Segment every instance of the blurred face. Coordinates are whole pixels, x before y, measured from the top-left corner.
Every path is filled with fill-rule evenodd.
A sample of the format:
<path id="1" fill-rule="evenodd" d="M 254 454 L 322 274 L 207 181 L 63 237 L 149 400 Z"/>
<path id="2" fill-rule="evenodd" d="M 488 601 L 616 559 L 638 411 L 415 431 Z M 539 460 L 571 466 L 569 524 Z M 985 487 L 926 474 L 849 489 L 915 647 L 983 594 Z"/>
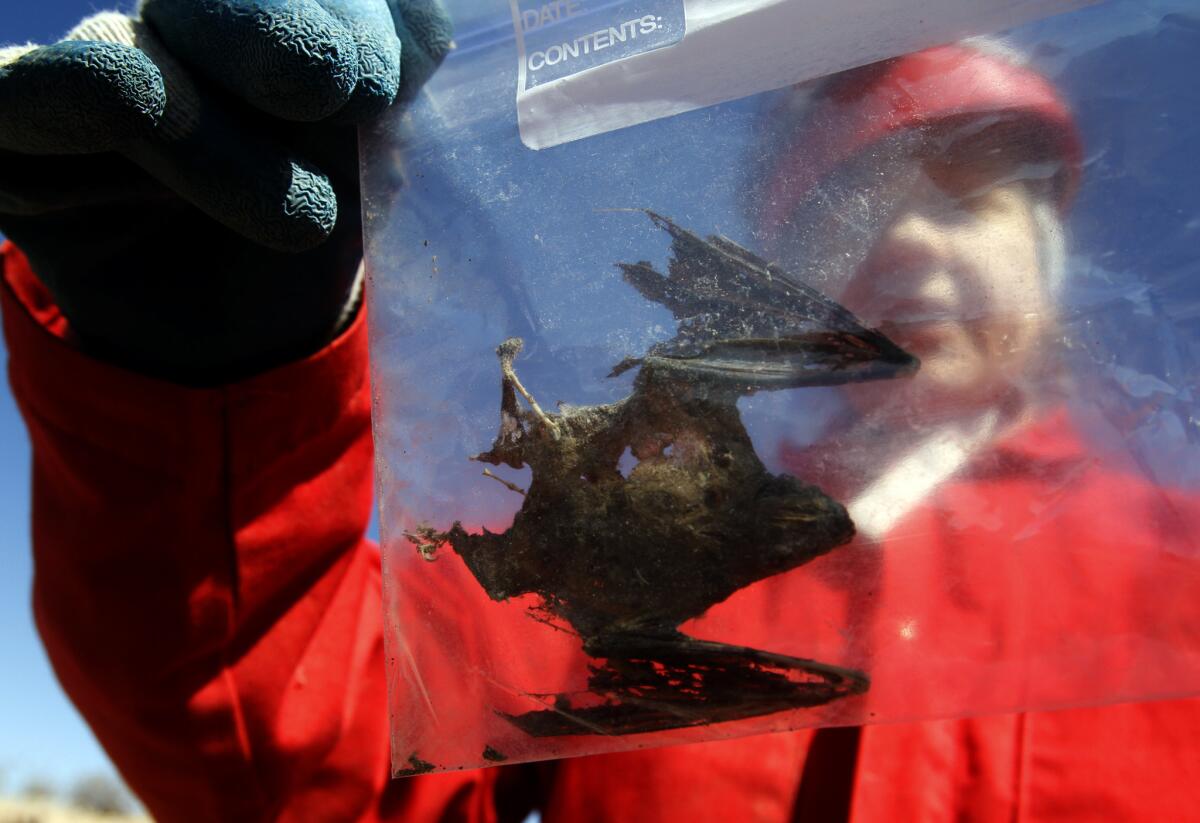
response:
<path id="1" fill-rule="evenodd" d="M 943 417 L 987 405 L 1019 383 L 1053 324 L 1054 307 L 1048 297 L 1039 263 L 1039 247 L 1033 196 L 1023 182 L 984 185 L 978 177 L 978 167 L 953 163 L 927 167 L 843 295 L 843 304 L 921 360 L 919 373 L 906 381 L 884 381 L 847 387 L 850 402 L 864 410 L 886 406 Z"/>

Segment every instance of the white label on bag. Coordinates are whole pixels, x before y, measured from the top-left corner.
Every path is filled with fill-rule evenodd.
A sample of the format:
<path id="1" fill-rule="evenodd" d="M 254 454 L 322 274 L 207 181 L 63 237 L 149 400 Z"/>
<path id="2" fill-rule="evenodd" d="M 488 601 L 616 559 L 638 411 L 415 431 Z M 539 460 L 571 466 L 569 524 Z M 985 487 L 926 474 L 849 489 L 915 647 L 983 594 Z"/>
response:
<path id="1" fill-rule="evenodd" d="M 682 39 L 685 29 L 683 0 L 636 0 L 632 2 L 613 2 L 609 0 L 510 0 L 521 58 L 519 87 L 524 90 L 600 65 L 673 44 Z"/>
<path id="2" fill-rule="evenodd" d="M 601 0 L 510 0 L 519 54 L 518 123 L 522 142 L 531 149 L 541 149 L 785 86 L 969 36 L 989 33 L 1090 4 L 1096 0 L 641 0 L 637 2 L 605 2 Z"/>

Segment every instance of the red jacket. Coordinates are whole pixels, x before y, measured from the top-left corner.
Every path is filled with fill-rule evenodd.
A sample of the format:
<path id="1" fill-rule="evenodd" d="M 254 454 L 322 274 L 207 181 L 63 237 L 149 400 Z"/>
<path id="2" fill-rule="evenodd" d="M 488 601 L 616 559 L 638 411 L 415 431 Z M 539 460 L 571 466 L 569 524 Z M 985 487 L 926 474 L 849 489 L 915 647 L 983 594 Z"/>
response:
<path id="1" fill-rule="evenodd" d="M 34 614 L 57 674 L 128 782 L 159 820 L 496 820 L 538 805 L 547 821 L 763 820 L 1200 820 L 1200 702 L 1187 700 L 892 726 L 808 731 L 515 767 L 388 781 L 388 743 L 378 550 L 363 537 L 371 502 L 371 451 L 363 320 L 315 356 L 232 386 L 197 391 L 154 381 L 87 358 L 72 348 L 69 329 L 17 251 L 4 247 L 2 305 L 12 386 L 30 430 L 34 457 Z M 1195 578 L 1195 530 L 1181 572 L 1185 583 Z"/>

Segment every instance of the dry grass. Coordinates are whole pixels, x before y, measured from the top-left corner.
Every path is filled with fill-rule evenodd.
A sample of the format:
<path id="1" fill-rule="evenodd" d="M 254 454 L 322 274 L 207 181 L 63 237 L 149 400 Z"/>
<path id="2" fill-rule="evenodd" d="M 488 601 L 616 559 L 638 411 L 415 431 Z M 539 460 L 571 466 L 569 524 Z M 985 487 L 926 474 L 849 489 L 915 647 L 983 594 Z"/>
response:
<path id="1" fill-rule="evenodd" d="M 150 823 L 150 818 L 143 815 L 103 815 L 75 809 L 50 800 L 29 800 L 16 798 L 0 797 L 0 823 Z"/>

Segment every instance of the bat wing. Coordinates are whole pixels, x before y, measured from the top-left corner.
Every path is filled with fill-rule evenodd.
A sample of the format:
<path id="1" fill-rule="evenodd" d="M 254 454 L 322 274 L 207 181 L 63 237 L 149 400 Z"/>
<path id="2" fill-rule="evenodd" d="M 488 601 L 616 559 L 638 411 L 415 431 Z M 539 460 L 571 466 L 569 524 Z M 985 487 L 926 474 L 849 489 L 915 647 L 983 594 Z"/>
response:
<path id="1" fill-rule="evenodd" d="M 646 212 L 652 221 L 672 236 L 672 256 L 665 276 L 645 262 L 618 264 L 626 280 L 646 298 L 670 309 L 678 324 L 676 337 L 653 345 L 642 358 L 628 358 L 613 368 L 614 375 L 638 366 L 739 386 L 746 391 L 834 384 L 895 377 L 915 371 L 919 361 L 876 330 L 866 328 L 849 310 L 733 241 L 720 236 L 700 237 L 655 212 Z"/>

